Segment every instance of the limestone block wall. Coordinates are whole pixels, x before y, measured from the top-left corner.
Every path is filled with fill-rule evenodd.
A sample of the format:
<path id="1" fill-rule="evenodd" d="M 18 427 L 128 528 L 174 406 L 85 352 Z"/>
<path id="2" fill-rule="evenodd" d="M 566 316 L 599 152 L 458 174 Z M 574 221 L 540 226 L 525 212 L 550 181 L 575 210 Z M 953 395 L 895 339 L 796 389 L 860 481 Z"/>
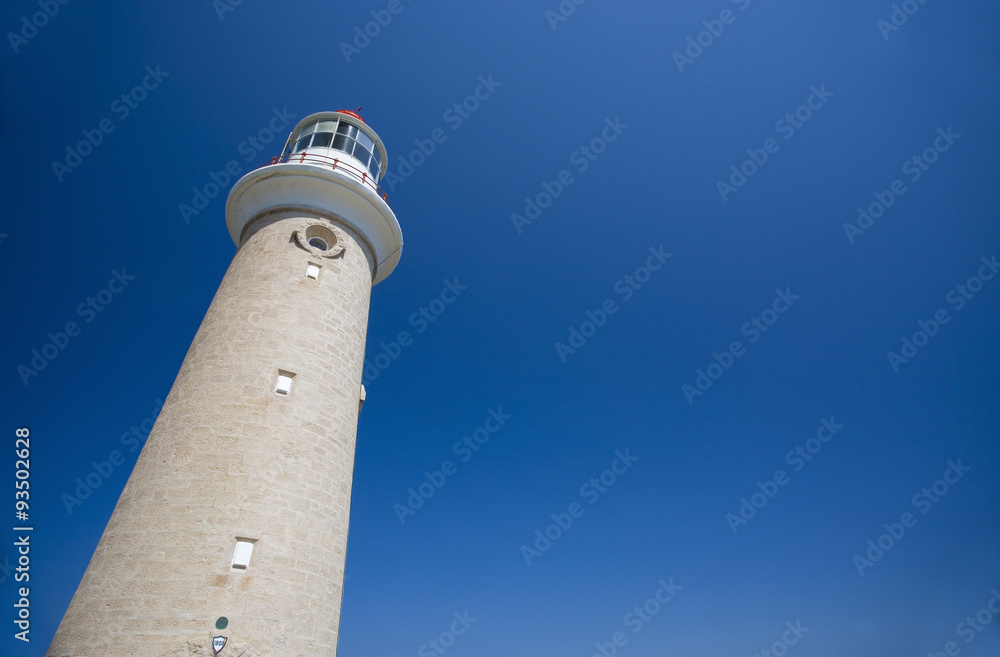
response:
<path id="1" fill-rule="evenodd" d="M 52 657 L 108 657 L 212 654 L 211 637 L 223 634 L 230 642 L 220 655 L 335 656 L 341 607 L 357 421 L 374 258 L 362 239 L 336 220 L 289 210 L 259 217 L 248 225 L 242 242 L 201 325 L 48 653 Z M 238 538 L 254 542 L 249 566 L 244 570 L 231 567 Z M 289 395 L 275 393 L 279 372 L 294 375 Z M 308 245 L 316 236 L 326 242 L 327 250 Z M 319 267 L 316 279 L 307 276 L 309 265 Z M 215 629 L 220 616 L 229 620 L 225 629 Z"/>

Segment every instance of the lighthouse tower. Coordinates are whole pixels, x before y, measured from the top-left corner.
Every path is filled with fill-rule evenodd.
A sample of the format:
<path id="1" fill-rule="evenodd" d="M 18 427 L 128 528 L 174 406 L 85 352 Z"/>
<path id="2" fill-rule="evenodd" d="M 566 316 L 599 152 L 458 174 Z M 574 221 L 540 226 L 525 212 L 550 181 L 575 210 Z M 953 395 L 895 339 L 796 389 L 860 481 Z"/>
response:
<path id="1" fill-rule="evenodd" d="M 387 153 L 377 134 L 353 111 L 311 114 L 295 127 L 280 157 L 241 178 L 229 194 L 226 210 L 227 227 L 238 249 L 196 335 L 152 431 L 50 647 L 49 657 L 176 657 L 192 655 L 314 657 L 336 655 L 343 588 L 357 422 L 364 391 L 361 382 L 371 287 L 388 276 L 399 260 L 402 244 L 401 228 L 376 183 L 386 171 Z"/>

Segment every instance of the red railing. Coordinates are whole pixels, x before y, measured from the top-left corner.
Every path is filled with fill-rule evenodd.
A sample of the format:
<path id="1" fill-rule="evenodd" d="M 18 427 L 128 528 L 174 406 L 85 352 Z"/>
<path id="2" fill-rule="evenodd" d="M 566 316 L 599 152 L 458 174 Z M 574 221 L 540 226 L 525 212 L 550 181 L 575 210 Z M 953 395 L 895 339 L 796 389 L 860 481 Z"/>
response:
<path id="1" fill-rule="evenodd" d="M 276 156 L 259 168 L 281 163 L 296 163 L 321 165 L 332 170 L 345 172 L 359 179 L 365 184 L 371 188 L 388 204 L 387 194 L 377 185 L 368 171 L 336 158 L 304 152 Z"/>

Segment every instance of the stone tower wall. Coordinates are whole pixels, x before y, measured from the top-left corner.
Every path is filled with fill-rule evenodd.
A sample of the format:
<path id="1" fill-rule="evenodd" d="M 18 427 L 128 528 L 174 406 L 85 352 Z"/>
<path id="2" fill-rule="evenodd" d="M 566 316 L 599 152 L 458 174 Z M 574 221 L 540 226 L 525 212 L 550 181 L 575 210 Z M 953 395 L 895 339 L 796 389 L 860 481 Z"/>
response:
<path id="1" fill-rule="evenodd" d="M 52 657 L 108 657 L 212 654 L 211 638 L 221 633 L 231 642 L 220 654 L 317 657 L 335 655 L 340 617 L 359 399 L 372 278 L 372 254 L 357 235 L 335 221 L 305 212 L 271 213 L 250 222 L 242 242 L 201 325 L 48 653 Z M 247 570 L 231 568 L 237 537 L 256 541 Z M 274 392 L 279 370 L 295 373 L 290 395 Z M 307 246 L 308 237 L 317 232 L 335 244 L 326 252 Z M 309 263 L 322 266 L 317 280 L 305 276 Z M 215 630 L 218 617 L 228 617 L 227 629 Z"/>

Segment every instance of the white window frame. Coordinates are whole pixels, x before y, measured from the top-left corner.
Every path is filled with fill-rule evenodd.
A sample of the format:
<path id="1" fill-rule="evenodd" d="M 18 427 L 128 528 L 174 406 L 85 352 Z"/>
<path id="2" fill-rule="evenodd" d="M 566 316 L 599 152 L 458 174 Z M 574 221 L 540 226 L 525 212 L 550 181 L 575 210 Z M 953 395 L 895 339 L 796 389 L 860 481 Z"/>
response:
<path id="1" fill-rule="evenodd" d="M 241 538 L 237 538 L 236 546 L 233 553 L 233 557 L 231 567 L 237 570 L 244 570 L 248 569 L 254 546 L 256 541 L 249 539 Z"/>

